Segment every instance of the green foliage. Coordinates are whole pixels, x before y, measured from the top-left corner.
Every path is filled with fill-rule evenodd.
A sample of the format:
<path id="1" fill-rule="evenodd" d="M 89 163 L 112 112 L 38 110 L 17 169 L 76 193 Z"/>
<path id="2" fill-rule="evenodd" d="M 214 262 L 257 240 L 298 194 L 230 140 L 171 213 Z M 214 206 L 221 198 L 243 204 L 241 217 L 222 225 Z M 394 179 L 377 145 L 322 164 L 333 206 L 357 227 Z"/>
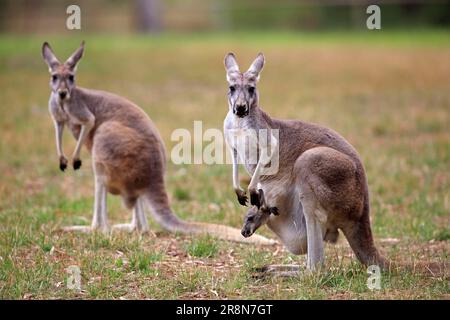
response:
<path id="1" fill-rule="evenodd" d="M 186 245 L 185 249 L 188 254 L 195 257 L 201 257 L 210 258 L 215 256 L 218 252 L 218 243 L 216 239 L 208 235 L 192 239 L 188 245 Z"/>

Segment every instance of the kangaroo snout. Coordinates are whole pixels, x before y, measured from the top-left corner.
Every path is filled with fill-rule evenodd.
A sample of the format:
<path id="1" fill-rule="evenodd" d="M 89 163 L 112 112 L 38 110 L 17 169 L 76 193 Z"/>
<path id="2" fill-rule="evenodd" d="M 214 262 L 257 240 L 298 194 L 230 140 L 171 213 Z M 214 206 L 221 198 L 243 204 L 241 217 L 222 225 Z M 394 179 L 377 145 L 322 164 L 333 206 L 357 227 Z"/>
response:
<path id="1" fill-rule="evenodd" d="M 244 227 L 241 231 L 241 234 L 246 238 L 250 237 L 253 233 L 251 229 L 250 231 L 250 228 L 248 228 Z"/>
<path id="2" fill-rule="evenodd" d="M 240 117 L 244 117 L 244 116 L 248 115 L 249 111 L 248 106 L 244 104 L 245 105 L 236 105 L 234 109 L 234 114 Z"/>
<path id="3" fill-rule="evenodd" d="M 58 93 L 59 97 L 61 100 L 65 99 L 68 95 L 68 94 L 67 90 L 59 90 Z"/>

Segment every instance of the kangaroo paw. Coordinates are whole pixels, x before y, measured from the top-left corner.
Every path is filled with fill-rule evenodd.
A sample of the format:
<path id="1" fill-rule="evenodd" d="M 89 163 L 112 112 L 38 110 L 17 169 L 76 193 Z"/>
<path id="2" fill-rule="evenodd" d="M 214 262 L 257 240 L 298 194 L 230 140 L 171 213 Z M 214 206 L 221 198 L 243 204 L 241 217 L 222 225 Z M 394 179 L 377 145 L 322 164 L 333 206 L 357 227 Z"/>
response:
<path id="1" fill-rule="evenodd" d="M 60 170 L 64 172 L 67 167 L 68 162 L 67 158 L 66 158 L 63 156 L 62 155 L 59 159 L 59 166 Z"/>
<path id="2" fill-rule="evenodd" d="M 249 189 L 250 197 L 250 201 L 251 205 L 257 206 L 259 210 L 260 206 L 261 208 L 262 201 L 261 197 L 261 193 L 256 190 L 252 189 L 250 191 Z"/>
<path id="3" fill-rule="evenodd" d="M 78 170 L 81 167 L 82 163 L 81 159 L 73 159 L 73 166 L 74 170 Z"/>
<path id="4" fill-rule="evenodd" d="M 235 190 L 238 200 L 239 203 L 243 206 L 247 206 L 248 201 L 248 197 L 246 195 L 245 191 L 238 189 L 236 190 Z"/>

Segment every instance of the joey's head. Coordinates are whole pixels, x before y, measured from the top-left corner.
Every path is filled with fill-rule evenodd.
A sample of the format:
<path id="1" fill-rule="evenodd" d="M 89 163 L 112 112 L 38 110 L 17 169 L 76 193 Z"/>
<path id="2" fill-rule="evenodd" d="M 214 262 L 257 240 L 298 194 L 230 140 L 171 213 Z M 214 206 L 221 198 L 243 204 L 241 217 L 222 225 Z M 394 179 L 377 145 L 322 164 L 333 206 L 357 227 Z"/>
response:
<path id="1" fill-rule="evenodd" d="M 258 103 L 258 99 L 259 97 L 256 85 L 259 79 L 260 73 L 263 68 L 265 59 L 263 54 L 259 53 L 247 71 L 243 73 L 241 73 L 235 57 L 233 53 L 228 53 L 225 57 L 224 62 L 226 70 L 226 77 L 229 85 L 228 98 L 229 109 L 238 117 L 243 118 L 249 115 Z"/>
<path id="2" fill-rule="evenodd" d="M 44 60 L 48 66 L 51 76 L 50 83 L 50 87 L 53 93 L 55 93 L 60 101 L 66 101 L 70 99 L 72 91 L 75 87 L 75 77 L 77 65 L 83 54 L 84 48 L 84 40 L 80 46 L 64 63 L 60 63 L 54 54 L 49 44 L 45 42 L 42 47 L 42 55 Z"/>
<path id="3" fill-rule="evenodd" d="M 259 210 L 257 206 L 253 206 L 248 210 L 246 215 L 244 219 L 244 224 L 241 233 L 245 238 L 249 237 L 254 234 L 254 232 L 262 226 L 267 223 L 271 214 L 278 215 L 278 211 L 276 207 L 268 207 L 264 206 L 259 208 Z"/>

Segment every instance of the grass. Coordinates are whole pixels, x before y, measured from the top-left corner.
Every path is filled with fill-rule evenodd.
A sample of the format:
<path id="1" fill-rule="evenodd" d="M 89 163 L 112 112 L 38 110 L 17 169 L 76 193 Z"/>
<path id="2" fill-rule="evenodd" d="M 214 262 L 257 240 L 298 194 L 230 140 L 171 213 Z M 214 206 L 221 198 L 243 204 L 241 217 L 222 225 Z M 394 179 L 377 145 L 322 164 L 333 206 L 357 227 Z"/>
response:
<path id="1" fill-rule="evenodd" d="M 371 194 L 372 222 L 377 245 L 389 258 L 407 267 L 382 274 L 381 290 L 368 290 L 366 270 L 359 265 L 343 237 L 336 246 L 326 245 L 326 268 L 317 274 L 303 273 L 296 279 L 254 279 L 254 269 L 270 263 L 305 263 L 305 257 L 291 255 L 280 245 L 269 248 L 223 242 L 210 237 L 192 237 L 165 233 L 151 220 L 153 235 L 142 237 L 135 235 L 66 234 L 58 231 L 61 226 L 90 223 L 93 200 L 93 182 L 89 154 L 82 150 L 83 166 L 80 171 L 61 173 L 58 168 L 52 123 L 47 111 L 48 75 L 40 54 L 40 45 L 47 39 L 61 58 L 67 57 L 80 42 L 80 36 L 0 36 L 0 126 L 2 133 L 0 148 L 0 299 L 82 298 L 87 299 L 179 298 L 208 299 L 219 298 L 260 299 L 449 299 L 448 277 L 450 218 L 449 184 L 450 142 L 450 44 L 448 31 L 423 30 L 406 32 L 326 33 L 322 34 L 262 33 L 143 36 L 119 35 L 86 35 L 86 52 L 78 71 L 78 85 L 111 91 L 132 99 L 148 113 L 160 131 L 169 153 L 176 142 L 170 140 L 171 133 L 179 127 L 193 131 L 193 120 L 203 120 L 203 128 L 221 128 L 226 112 L 226 86 L 222 60 L 227 51 L 234 51 L 244 68 L 259 51 L 265 52 L 267 63 L 259 85 L 262 107 L 274 117 L 300 119 L 323 124 L 343 134 L 359 151 L 366 167 Z M 240 228 L 245 210 L 237 204 L 231 185 L 231 167 L 227 165 L 176 165 L 168 162 L 167 184 L 174 210 L 182 219 L 218 223 Z M 131 220 L 131 214 L 122 208 L 120 199 L 110 196 L 108 200 L 110 223 L 121 223 Z M 66 289 L 67 266 L 80 266 L 82 291 Z M 68 155 L 76 144 L 66 132 L 63 145 Z M 274 236 L 265 227 L 259 233 Z"/>
<path id="2" fill-rule="evenodd" d="M 218 247 L 217 240 L 211 236 L 207 235 L 197 239 L 193 239 L 187 246 L 186 244 L 185 250 L 190 256 L 197 257 L 204 257 L 208 258 L 213 257 L 218 253 Z"/>

